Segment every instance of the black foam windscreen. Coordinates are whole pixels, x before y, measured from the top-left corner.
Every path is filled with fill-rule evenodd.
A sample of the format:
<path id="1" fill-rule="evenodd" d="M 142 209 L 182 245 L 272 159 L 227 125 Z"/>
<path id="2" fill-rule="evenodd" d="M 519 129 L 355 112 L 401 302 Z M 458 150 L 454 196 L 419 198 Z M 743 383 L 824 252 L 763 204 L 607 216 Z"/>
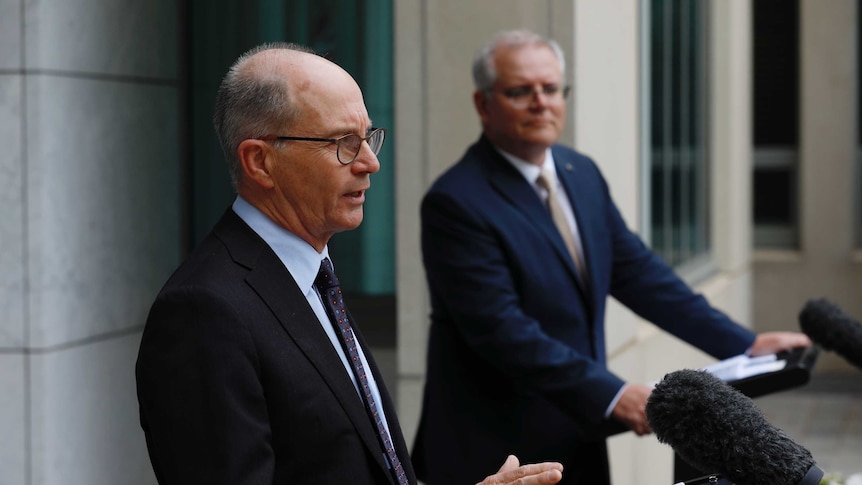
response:
<path id="1" fill-rule="evenodd" d="M 795 442 L 782 431 L 771 425 L 750 399 L 723 381 L 704 371 L 682 370 L 668 374 L 657 384 L 648 401 L 646 408 L 647 418 L 659 441 L 670 445 L 679 456 L 697 469 L 721 474 L 737 485 L 764 485 L 818 483 L 819 479 L 812 470 L 822 475 L 809 451 Z"/>
<path id="2" fill-rule="evenodd" d="M 801 330 L 813 341 L 826 350 L 835 352 L 858 368 L 862 369 L 862 324 L 848 315 L 837 305 L 825 299 L 812 299 L 805 304 L 799 314 L 799 322 Z"/>

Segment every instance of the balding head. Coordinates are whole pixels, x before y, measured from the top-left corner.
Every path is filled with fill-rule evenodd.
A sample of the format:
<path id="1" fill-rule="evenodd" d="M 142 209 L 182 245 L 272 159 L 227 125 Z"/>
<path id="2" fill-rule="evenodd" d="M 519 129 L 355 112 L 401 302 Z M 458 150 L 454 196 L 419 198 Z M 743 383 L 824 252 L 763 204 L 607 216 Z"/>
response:
<path id="1" fill-rule="evenodd" d="M 234 189 L 242 176 L 242 170 L 237 154 L 238 145 L 245 139 L 256 138 L 292 127 L 306 115 L 304 108 L 308 106 L 308 94 L 321 84 L 320 80 L 347 79 L 355 85 L 355 81 L 340 67 L 303 46 L 285 43 L 262 44 L 250 50 L 237 59 L 222 81 L 217 94 L 214 115 L 214 126 L 228 166 Z"/>
<path id="2" fill-rule="evenodd" d="M 215 124 L 237 193 L 278 225 L 303 239 L 318 251 L 322 251 L 332 234 L 357 227 L 362 221 L 365 192 L 370 186 L 370 175 L 379 171 L 379 161 L 368 143 L 362 141 L 351 161 L 344 163 L 339 157 L 339 139 L 349 135 L 367 136 L 372 127 L 359 85 L 346 71 L 332 62 L 295 45 L 280 44 L 257 47 L 244 55 L 232 66 L 221 85 L 216 102 Z"/>

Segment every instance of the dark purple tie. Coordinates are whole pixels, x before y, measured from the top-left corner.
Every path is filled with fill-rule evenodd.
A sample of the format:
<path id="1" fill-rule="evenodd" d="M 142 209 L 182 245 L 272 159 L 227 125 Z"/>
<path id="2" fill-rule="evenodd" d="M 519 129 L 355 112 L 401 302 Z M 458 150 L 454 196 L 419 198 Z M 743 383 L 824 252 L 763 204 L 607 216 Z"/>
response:
<path id="1" fill-rule="evenodd" d="M 333 270 L 330 260 L 326 257 L 322 262 L 315 283 L 331 321 L 339 334 L 361 388 L 367 410 L 376 426 L 378 437 L 384 449 L 389 462 L 394 470 L 396 481 L 401 485 L 408 485 L 408 481 L 393 444 L 380 416 L 369 385 L 365 370 L 359 355 L 353 333 L 337 278 Z"/>

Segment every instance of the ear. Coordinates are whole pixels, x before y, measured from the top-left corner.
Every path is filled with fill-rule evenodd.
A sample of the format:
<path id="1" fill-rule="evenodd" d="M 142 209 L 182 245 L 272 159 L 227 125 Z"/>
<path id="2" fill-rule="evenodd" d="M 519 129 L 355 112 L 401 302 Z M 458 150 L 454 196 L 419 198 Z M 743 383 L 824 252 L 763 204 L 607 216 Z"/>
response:
<path id="1" fill-rule="evenodd" d="M 242 169 L 244 177 L 249 183 L 265 188 L 272 188 L 274 184 L 271 171 L 274 156 L 273 147 L 261 140 L 247 139 L 241 142 L 237 149 L 237 153 Z"/>
<path id="2" fill-rule="evenodd" d="M 486 92 L 481 90 L 476 90 L 473 94 L 473 100 L 475 108 L 484 126 L 489 116 L 488 110 L 488 106 L 489 100 Z"/>

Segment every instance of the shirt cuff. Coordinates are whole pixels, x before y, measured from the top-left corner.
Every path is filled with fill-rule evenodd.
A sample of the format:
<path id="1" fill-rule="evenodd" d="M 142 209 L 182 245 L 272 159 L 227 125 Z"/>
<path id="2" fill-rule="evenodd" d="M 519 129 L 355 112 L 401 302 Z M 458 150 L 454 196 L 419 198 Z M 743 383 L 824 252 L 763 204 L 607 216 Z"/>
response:
<path id="1" fill-rule="evenodd" d="M 624 384 L 618 391 L 612 400 L 609 404 L 605 412 L 604 417 L 609 418 L 613 410 L 617 403 L 620 399 L 627 385 L 628 384 Z"/>

